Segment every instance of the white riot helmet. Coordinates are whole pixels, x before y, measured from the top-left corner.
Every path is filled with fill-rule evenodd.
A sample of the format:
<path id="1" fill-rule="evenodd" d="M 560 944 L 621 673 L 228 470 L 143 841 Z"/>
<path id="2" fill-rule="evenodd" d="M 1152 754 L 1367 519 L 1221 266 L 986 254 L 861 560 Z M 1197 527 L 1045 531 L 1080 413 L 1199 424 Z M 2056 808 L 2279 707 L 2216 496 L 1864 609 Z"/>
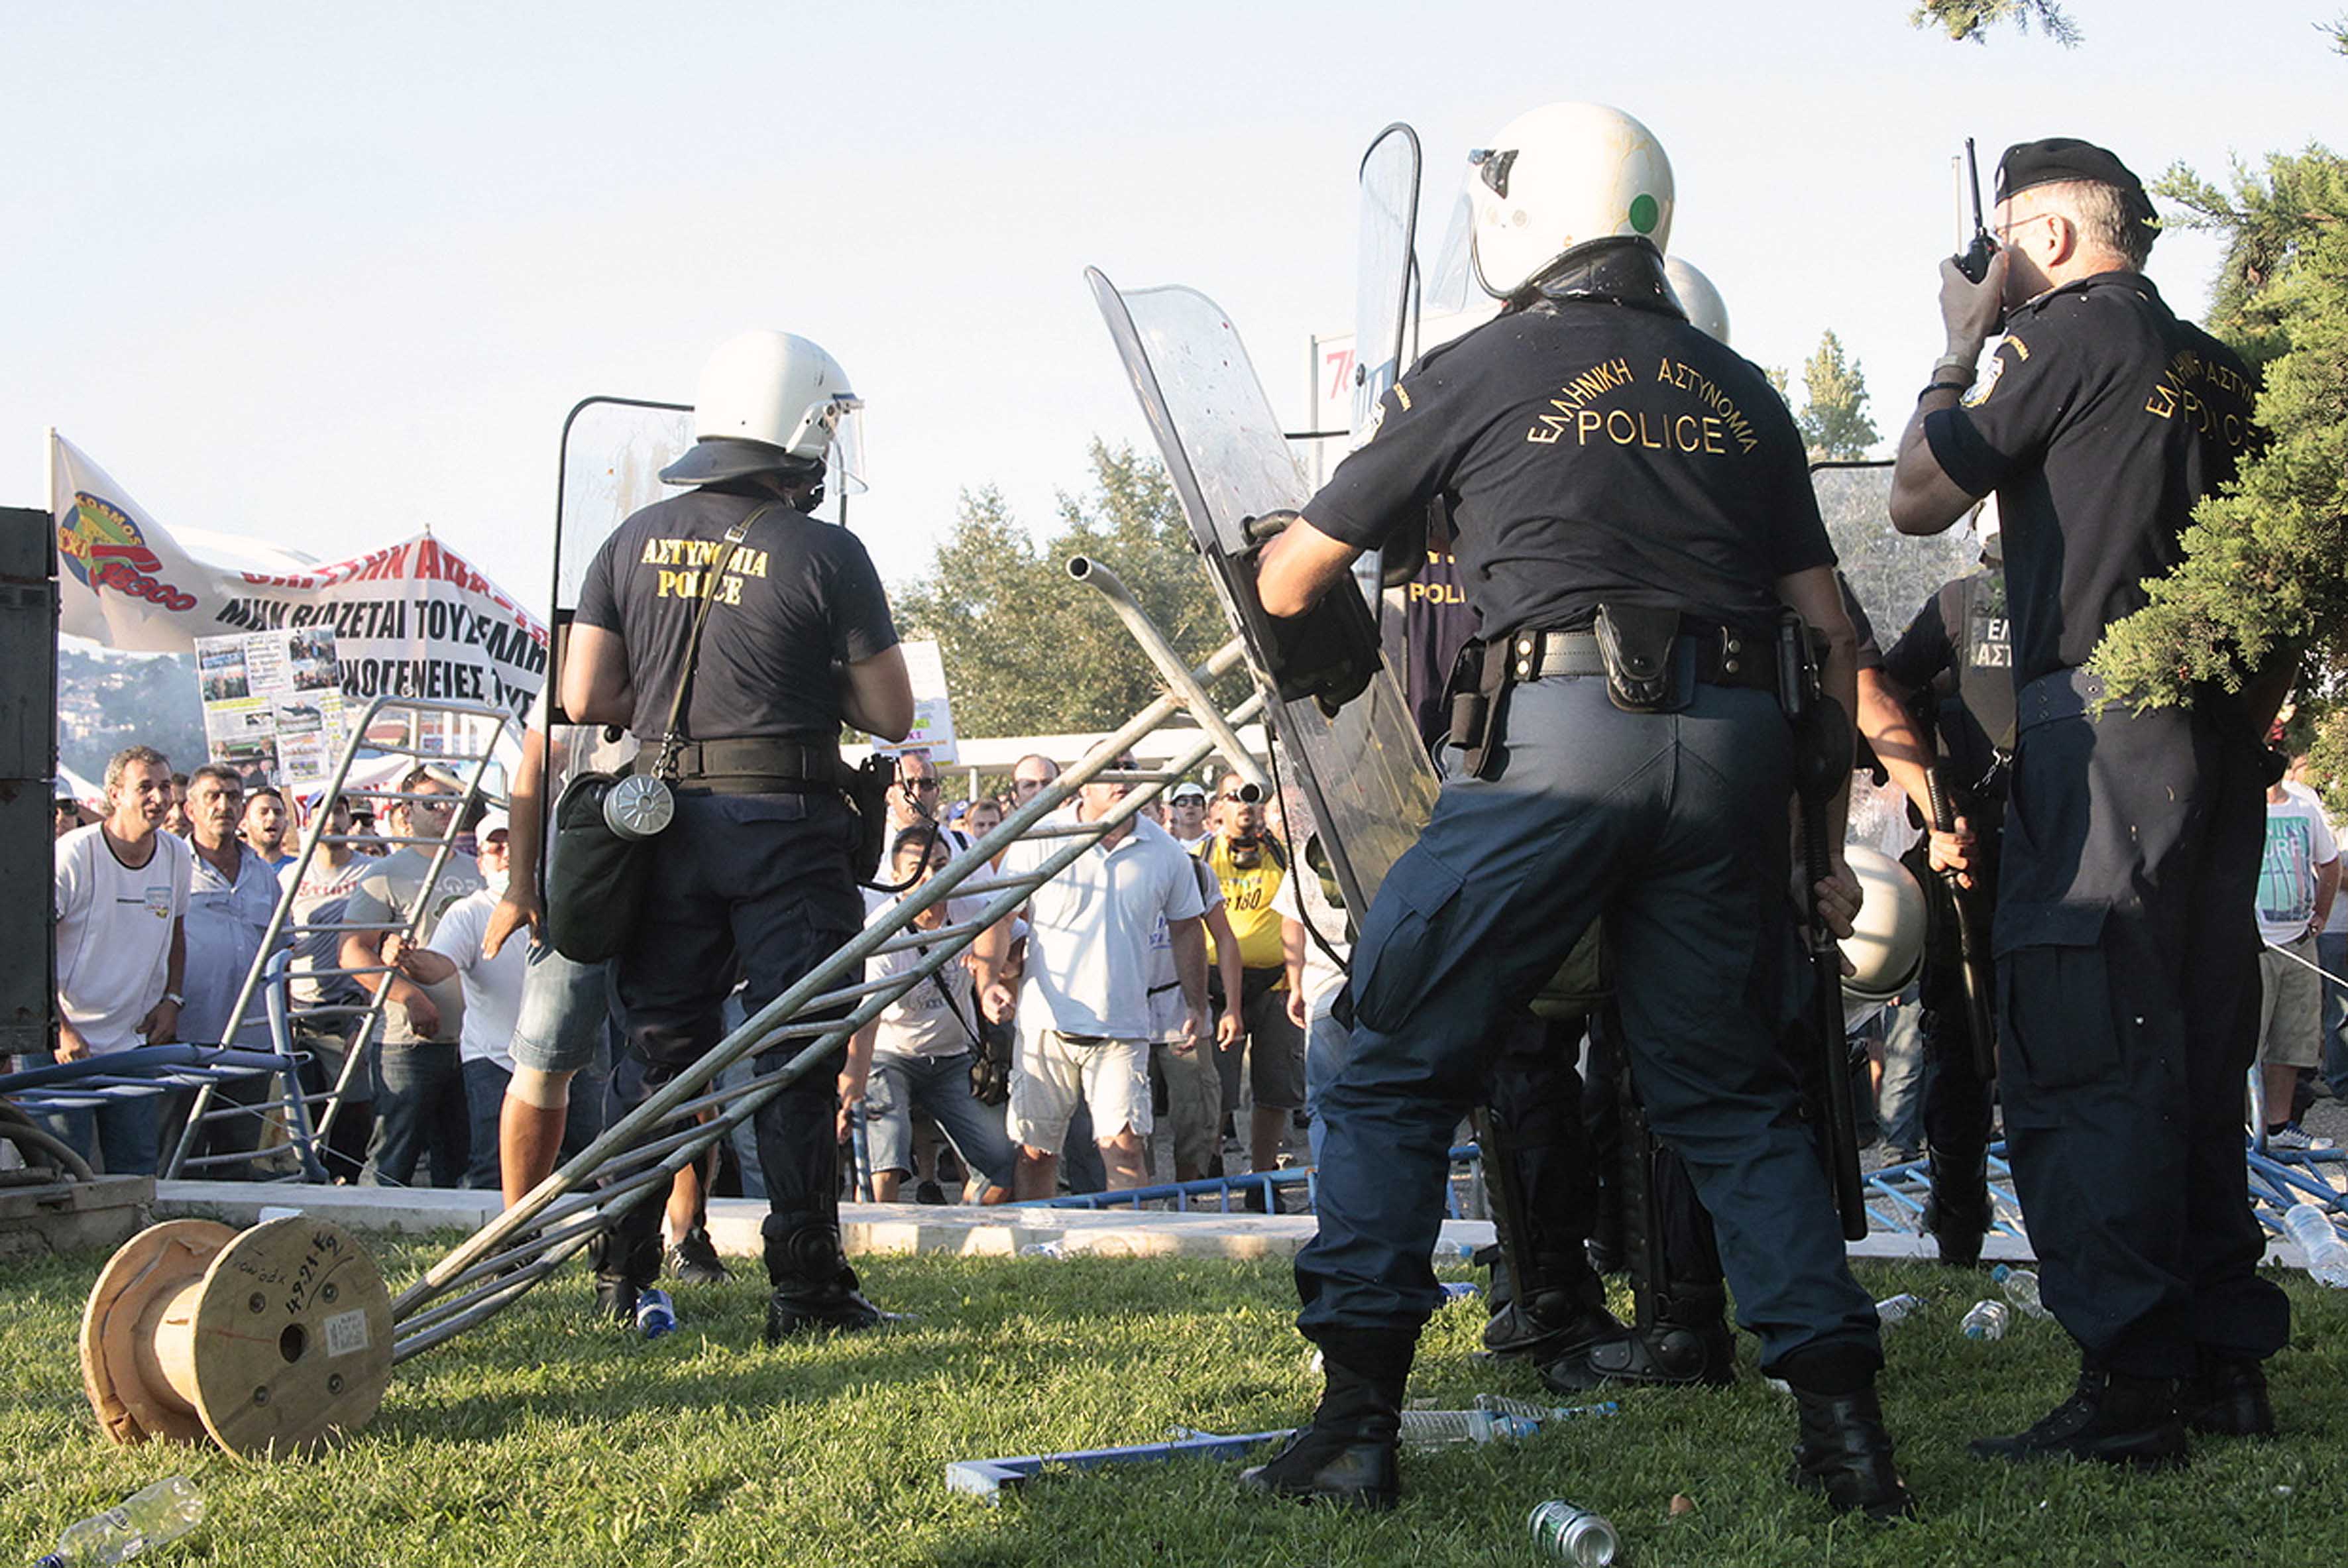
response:
<path id="1" fill-rule="evenodd" d="M 807 473 L 828 467 L 830 481 L 850 493 L 861 491 L 860 399 L 854 395 L 839 363 L 819 345 L 792 334 L 764 329 L 745 332 L 722 344 L 707 359 L 697 385 L 695 404 L 695 447 L 660 473 L 664 482 L 695 485 L 764 473 Z"/>
<path id="2" fill-rule="evenodd" d="M 1724 346 L 1730 344 L 1730 323 L 1724 299 L 1706 275 L 1693 265 L 1675 256 L 1667 258 L 1664 271 L 1690 324 Z"/>
<path id="3" fill-rule="evenodd" d="M 1473 271 L 1485 292 L 1505 299 L 1568 249 L 1609 235 L 1641 235 L 1666 250 L 1673 205 L 1673 183 L 1668 158 L 1651 132 L 1636 119 L 1612 108 L 1588 103 L 1560 103 L 1535 109 L 1515 119 L 1497 135 L 1491 148 L 1471 152 L 1469 182 Z"/>
<path id="4" fill-rule="evenodd" d="M 1846 861 L 1862 888 L 1863 900 L 1851 936 L 1839 940 L 1840 951 L 1857 972 L 1843 978 L 1842 988 L 1846 1000 L 1880 1004 L 1895 999 L 1920 974 L 1924 954 L 1927 910 L 1923 892 L 1907 868 L 1890 855 L 1869 846 L 1852 844 L 1846 847 Z"/>

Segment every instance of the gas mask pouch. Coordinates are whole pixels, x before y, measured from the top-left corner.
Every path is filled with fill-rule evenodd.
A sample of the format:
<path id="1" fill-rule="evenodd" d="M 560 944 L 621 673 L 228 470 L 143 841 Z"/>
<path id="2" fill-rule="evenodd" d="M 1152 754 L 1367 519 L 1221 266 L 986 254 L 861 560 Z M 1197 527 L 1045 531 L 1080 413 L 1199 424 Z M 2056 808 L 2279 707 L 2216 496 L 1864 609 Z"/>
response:
<path id="1" fill-rule="evenodd" d="M 1690 662 L 1679 656 L 1679 609 L 1601 604 L 1593 626 L 1604 664 L 1609 698 L 1621 710 L 1641 713 L 1674 712 L 1685 708 L 1693 696 L 1693 669 Z"/>

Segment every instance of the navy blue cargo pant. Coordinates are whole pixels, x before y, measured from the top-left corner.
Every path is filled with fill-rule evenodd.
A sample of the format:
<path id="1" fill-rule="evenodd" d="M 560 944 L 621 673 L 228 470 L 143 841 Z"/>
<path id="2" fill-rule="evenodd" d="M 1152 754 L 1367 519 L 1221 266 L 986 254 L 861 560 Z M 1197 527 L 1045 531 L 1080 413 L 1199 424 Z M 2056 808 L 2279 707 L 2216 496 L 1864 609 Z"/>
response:
<path id="1" fill-rule="evenodd" d="M 1564 677 L 1521 685 L 1509 693 L 1499 777 L 1447 780 L 1425 834 L 1391 871 L 1365 921 L 1351 979 L 1355 1019 L 1347 1062 L 1320 1103 L 1326 1125 L 1319 1187 L 1320 1230 L 1296 1264 L 1305 1335 L 1333 1328 L 1416 1328 L 1439 1301 L 1429 1259 L 1443 1214 L 1449 1134 L 1481 1091 L 1505 1021 L 1522 1008 L 1601 912 L 1618 958 L 1619 1006 L 1635 1082 L 1656 1135 L 1681 1155 L 1714 1221 L 1742 1324 L 1761 1336 L 1765 1368 L 1806 1349 L 1850 1346 L 1879 1358 L 1873 1305 L 1847 1272 L 1840 1228 L 1780 1036 L 1799 998 L 1790 918 L 1788 847 L 1793 738 L 1770 696 L 1700 685 L 1691 707 L 1673 715 L 1632 715 L 1612 707 L 1601 677 Z"/>
<path id="2" fill-rule="evenodd" d="M 2236 1358 L 2264 1358 L 2288 1339 L 2289 1305 L 2279 1286 L 2256 1275 L 2265 1241 L 2247 1201 L 2243 1114 L 2246 1076 L 2254 1057 L 2260 982 L 2254 903 L 2264 835 L 2262 756 L 2244 720 L 2227 725 L 2208 708 L 2085 716 L 2099 691 L 2093 678 L 2071 671 L 2024 686 L 1994 933 L 2002 1006 L 2000 1081 L 2013 1175 L 2042 1270 L 2043 1299 L 2096 1366 L 2134 1377 L 2178 1377 L 2195 1371 L 2197 1346 Z"/>
<path id="3" fill-rule="evenodd" d="M 724 1035 L 720 1010 L 738 978 L 744 982 L 743 1004 L 753 1016 L 858 933 L 863 915 L 850 861 L 855 825 L 845 802 L 830 794 L 736 796 L 680 792 L 675 820 L 661 839 L 634 934 L 614 962 L 614 987 L 623 1016 L 623 1047 L 613 1068 L 612 1092 L 615 1119 L 709 1051 Z M 835 1070 L 824 1067 L 769 1100 L 753 1117 L 771 1212 L 765 1226 L 771 1269 L 781 1240 L 806 1225 L 836 1223 L 838 1193 Z M 655 1194 L 622 1216 L 620 1240 L 632 1274 L 656 1267 L 661 1199 Z M 779 1067 L 808 1042 L 788 1041 L 757 1061 L 763 1071 Z"/>

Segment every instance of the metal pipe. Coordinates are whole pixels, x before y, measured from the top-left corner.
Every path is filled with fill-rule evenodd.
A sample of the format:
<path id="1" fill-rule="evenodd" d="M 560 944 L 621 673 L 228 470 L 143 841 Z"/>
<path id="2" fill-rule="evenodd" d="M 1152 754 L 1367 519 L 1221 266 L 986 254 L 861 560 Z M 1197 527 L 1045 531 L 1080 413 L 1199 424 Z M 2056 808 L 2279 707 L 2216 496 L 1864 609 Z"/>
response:
<path id="1" fill-rule="evenodd" d="M 1191 672 L 1189 666 L 1148 618 L 1117 574 L 1105 564 L 1081 554 L 1069 559 L 1065 567 L 1071 577 L 1096 588 L 1202 728 L 1212 737 L 1235 772 L 1268 798 L 1272 791 L 1271 780 L 1224 719 L 1220 707 Z"/>
<path id="2" fill-rule="evenodd" d="M 1097 774 L 1110 769 L 1126 749 L 1163 724 L 1182 706 L 1178 696 L 1169 693 L 1153 701 L 928 881 L 903 894 L 859 934 L 520 1200 L 427 1270 L 394 1302 L 395 1317 L 408 1314 L 585 1181 L 648 1130 L 662 1123 L 741 1057 L 767 1046 L 774 1031 L 851 973 L 860 974 L 864 960 L 921 913 L 953 895 L 963 882 L 991 866 L 995 856 Z M 714 1140 L 813 1069 L 891 1000 L 960 954 L 966 942 L 940 944 L 924 961 L 896 977 L 904 983 L 892 993 L 874 993 L 854 1013 L 778 1069 L 744 1085 L 741 1099 L 721 1121 L 706 1124 Z M 1056 875 L 1099 838 L 1127 822 L 1161 787 L 1147 784 L 1120 800 L 1098 820 L 1099 833 L 1073 841 L 1037 867 L 1038 881 Z M 1193 685 L 1215 678 L 1243 664 L 1244 645 L 1232 638 L 1209 656 Z M 1026 902 L 1026 888 L 1000 892 L 980 916 L 989 925 Z M 1196 766 L 1213 747 L 1204 738 L 1176 765 L 1176 771 Z M 1262 697 L 1253 692 L 1233 717 L 1261 710 Z"/>

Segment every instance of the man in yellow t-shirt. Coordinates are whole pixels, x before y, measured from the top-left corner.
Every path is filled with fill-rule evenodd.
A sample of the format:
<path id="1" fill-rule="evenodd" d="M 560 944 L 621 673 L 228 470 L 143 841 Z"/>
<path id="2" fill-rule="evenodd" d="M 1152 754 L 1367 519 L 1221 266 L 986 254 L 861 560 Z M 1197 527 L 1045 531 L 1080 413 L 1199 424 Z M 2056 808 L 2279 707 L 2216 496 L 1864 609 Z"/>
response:
<path id="1" fill-rule="evenodd" d="M 1262 804 L 1241 799 L 1241 779 L 1227 773 L 1219 783 L 1214 831 L 1197 851 L 1218 879 L 1240 953 L 1243 982 L 1241 997 L 1217 996 L 1219 1010 L 1236 1013 L 1241 1024 L 1237 1037 L 1219 1039 L 1218 1058 L 1225 1107 L 1237 1107 L 1244 1063 L 1251 1096 L 1248 1132 L 1252 1170 L 1276 1170 L 1290 1118 L 1304 1103 L 1303 1035 L 1287 1016 L 1282 920 L 1274 902 L 1287 872 L 1288 855 L 1265 828 Z"/>

